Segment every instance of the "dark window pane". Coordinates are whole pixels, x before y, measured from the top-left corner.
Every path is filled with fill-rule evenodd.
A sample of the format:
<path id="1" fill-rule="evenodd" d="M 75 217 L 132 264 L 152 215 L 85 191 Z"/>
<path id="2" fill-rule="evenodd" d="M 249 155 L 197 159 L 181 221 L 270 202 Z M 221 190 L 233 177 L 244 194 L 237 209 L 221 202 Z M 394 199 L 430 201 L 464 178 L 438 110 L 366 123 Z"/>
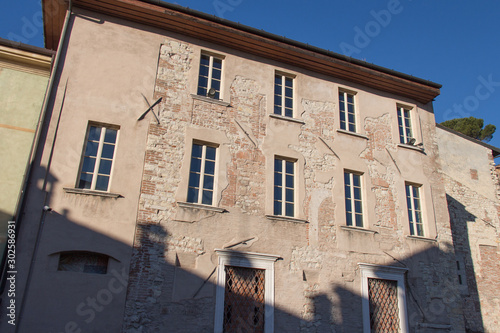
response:
<path id="1" fill-rule="evenodd" d="M 191 188 L 188 188 L 187 202 L 189 202 L 196 203 L 198 199 L 198 189 L 189 187 Z"/>
<path id="2" fill-rule="evenodd" d="M 357 131 L 356 130 L 355 124 L 351 123 L 349 125 L 349 131 L 353 132 Z"/>
<path id="3" fill-rule="evenodd" d="M 354 187 L 354 199 L 360 200 L 361 198 L 361 189 L 358 187 Z"/>
<path id="4" fill-rule="evenodd" d="M 215 173 L 215 162 L 206 160 L 208 161 L 205 161 L 205 173 L 207 174 L 214 175 Z"/>
<path id="5" fill-rule="evenodd" d="M 282 207 L 281 202 L 275 201 L 274 204 L 274 215 L 281 215 L 282 213 Z"/>
<path id="6" fill-rule="evenodd" d="M 280 95 L 281 97 L 282 91 L 282 86 L 278 85 L 275 85 L 275 95 Z"/>
<path id="7" fill-rule="evenodd" d="M 278 75 L 275 75 L 275 84 L 283 85 L 282 84 L 282 76 Z"/>
<path id="8" fill-rule="evenodd" d="M 191 172 L 190 174 L 189 181 L 189 186 L 192 187 L 199 187 L 200 183 L 200 175 L 199 173 L 195 173 Z"/>
<path id="9" fill-rule="evenodd" d="M 212 78 L 217 80 L 220 81 L 221 79 L 221 70 L 217 69 L 214 69 L 212 72 Z"/>
<path id="10" fill-rule="evenodd" d="M 341 112 L 340 114 L 340 118 L 341 122 L 345 122 L 346 119 L 345 112 Z"/>
<path id="11" fill-rule="evenodd" d="M 351 104 L 355 103 L 354 102 L 354 96 L 349 94 L 347 94 L 347 102 Z"/>
<path id="12" fill-rule="evenodd" d="M 293 203 L 286 203 L 285 208 L 286 212 L 285 213 L 286 216 L 293 217 L 294 215 L 294 207 Z"/>
<path id="13" fill-rule="evenodd" d="M 103 191 L 107 191 L 108 187 L 109 180 L 109 176 L 105 176 L 99 175 L 97 177 L 96 185 L 95 189 L 98 190 Z"/>
<path id="14" fill-rule="evenodd" d="M 203 188 L 213 190 L 214 181 L 214 177 L 213 176 L 205 175 L 204 178 Z"/>
<path id="15" fill-rule="evenodd" d="M 91 126 L 89 130 L 89 133 L 88 140 L 95 141 L 99 141 L 100 139 L 101 132 L 101 128 L 99 127 Z"/>
<path id="16" fill-rule="evenodd" d="M 289 174 L 293 174 L 294 172 L 294 163 L 292 162 L 286 161 L 286 173 Z"/>
<path id="17" fill-rule="evenodd" d="M 209 67 L 207 66 L 200 66 L 200 70 L 199 75 L 201 76 L 208 77 L 209 71 Z"/>
<path id="18" fill-rule="evenodd" d="M 274 190 L 274 200 L 282 200 L 282 188 L 280 187 L 275 187 Z"/>
<path id="19" fill-rule="evenodd" d="M 350 114 L 354 114 L 354 105 L 350 104 L 348 104 L 348 113 Z"/>
<path id="20" fill-rule="evenodd" d="M 202 204 L 209 205 L 213 204 L 212 203 L 213 192 L 211 191 L 207 191 L 205 190 L 201 193 L 203 193 L 202 198 Z"/>
<path id="21" fill-rule="evenodd" d="M 201 168 L 201 159 L 197 158 L 192 158 L 191 161 L 191 166 L 190 171 L 195 172 L 200 172 Z"/>
<path id="22" fill-rule="evenodd" d="M 350 173 L 344 173 L 344 181 L 346 185 L 349 185 L 350 183 Z"/>
<path id="23" fill-rule="evenodd" d="M 355 212 L 360 213 L 362 213 L 362 205 L 361 201 L 356 201 L 358 200 L 354 201 L 355 205 Z"/>
<path id="24" fill-rule="evenodd" d="M 213 61 L 213 68 L 217 69 L 221 69 L 222 67 L 222 60 L 220 59 L 214 58 Z"/>
<path id="25" fill-rule="evenodd" d="M 93 172 L 95 167 L 95 163 L 96 159 L 94 158 L 89 157 L 85 157 L 84 160 L 82 167 L 82 172 L 88 172 L 92 173 Z"/>
<path id="26" fill-rule="evenodd" d="M 282 178 L 280 173 L 276 173 L 278 174 L 275 174 L 274 181 L 274 185 L 277 186 L 282 186 Z"/>
<path id="27" fill-rule="evenodd" d="M 347 212 L 351 212 L 352 210 L 352 208 L 351 199 L 350 199 L 346 197 L 345 202 L 346 210 Z"/>
<path id="28" fill-rule="evenodd" d="M 286 110 L 285 108 L 285 116 L 289 117 L 293 117 L 293 110 L 291 108 L 287 108 Z"/>
<path id="29" fill-rule="evenodd" d="M 286 189 L 285 194 L 286 192 L 286 199 L 284 199 L 288 202 L 293 202 L 294 200 L 294 190 L 292 189 Z"/>
<path id="30" fill-rule="evenodd" d="M 353 123 L 355 122 L 355 118 L 353 114 L 348 114 L 348 122 L 352 124 Z"/>
<path id="31" fill-rule="evenodd" d="M 290 98 L 294 97 L 293 96 L 293 90 L 290 88 L 285 88 L 285 97 Z"/>
<path id="32" fill-rule="evenodd" d="M 414 226 L 414 224 L 412 223 L 410 223 L 410 233 L 411 235 L 415 235 Z"/>
<path id="33" fill-rule="evenodd" d="M 423 226 L 420 224 L 418 224 L 416 225 L 417 229 L 417 233 L 419 236 L 423 236 L 424 235 L 423 230 Z"/>
<path id="34" fill-rule="evenodd" d="M 112 162 L 111 160 L 107 160 L 101 159 L 99 167 L 99 174 L 101 174 L 110 175 L 111 171 Z"/>
<path id="35" fill-rule="evenodd" d="M 350 186 L 345 186 L 345 197 L 348 198 L 352 198 L 351 190 Z"/>
<path id="36" fill-rule="evenodd" d="M 356 221 L 356 226 L 361 227 L 363 227 L 363 222 L 362 215 L 357 214 L 355 215 Z"/>
<path id="37" fill-rule="evenodd" d="M 79 188 L 88 189 L 90 189 L 93 176 L 92 174 L 88 174 L 82 173 L 80 177 Z"/>
<path id="38" fill-rule="evenodd" d="M 352 226 L 353 222 L 352 224 L 353 221 L 352 220 L 352 214 L 350 212 L 346 212 L 346 225 L 351 226 Z"/>
<path id="39" fill-rule="evenodd" d="M 286 77 L 285 78 L 285 87 L 293 87 L 293 79 Z"/>
<path id="40" fill-rule="evenodd" d="M 212 80 L 211 87 L 212 88 L 216 90 L 216 91 L 220 91 L 220 81 L 216 80 Z"/>
<path id="41" fill-rule="evenodd" d="M 274 170 L 278 172 L 281 172 L 282 170 L 282 160 L 278 159 L 275 159 L 275 166 Z"/>
<path id="42" fill-rule="evenodd" d="M 358 175 L 353 175 L 353 185 L 359 187 L 360 187 L 360 176 Z"/>
<path id="43" fill-rule="evenodd" d="M 214 147 L 207 146 L 206 149 L 206 158 L 210 160 L 215 160 L 216 156 L 216 148 Z"/>
<path id="44" fill-rule="evenodd" d="M 285 180 L 286 178 L 286 187 L 291 188 L 295 187 L 294 186 L 294 179 L 293 175 L 286 175 Z"/>
<path id="45" fill-rule="evenodd" d="M 200 75 L 199 80 L 198 86 L 203 87 L 208 87 L 208 78 L 204 77 L 201 77 Z"/>
<path id="46" fill-rule="evenodd" d="M 285 107 L 290 108 L 294 107 L 293 106 L 293 100 L 289 98 L 285 98 Z"/>
<path id="47" fill-rule="evenodd" d="M 205 87 L 198 87 L 197 95 L 201 96 L 205 96 L 207 95 L 207 91 Z"/>
<path id="48" fill-rule="evenodd" d="M 343 106 L 344 100 L 344 93 L 339 93 L 339 101 L 342 106 Z"/>
<path id="49" fill-rule="evenodd" d="M 113 145 L 116 141 L 117 134 L 117 130 L 111 129 L 107 128 L 105 134 L 104 142 L 109 143 L 113 143 Z"/>
<path id="50" fill-rule="evenodd" d="M 97 155 L 98 147 L 99 146 L 98 142 L 87 142 L 87 145 L 85 151 L 85 156 L 95 156 Z"/>
<path id="51" fill-rule="evenodd" d="M 115 146 L 110 144 L 103 144 L 103 147 L 101 155 L 102 158 L 112 159 L 113 158 Z"/>
<path id="52" fill-rule="evenodd" d="M 200 62 L 200 64 L 207 66 L 209 65 L 209 59 L 210 57 L 206 55 L 201 55 Z"/>
<path id="53" fill-rule="evenodd" d="M 277 106 L 281 106 L 282 104 L 282 100 L 280 96 L 279 95 L 275 95 L 274 102 L 275 105 Z"/>
<path id="54" fill-rule="evenodd" d="M 281 115 L 281 106 L 275 106 L 274 109 L 274 114 Z"/>

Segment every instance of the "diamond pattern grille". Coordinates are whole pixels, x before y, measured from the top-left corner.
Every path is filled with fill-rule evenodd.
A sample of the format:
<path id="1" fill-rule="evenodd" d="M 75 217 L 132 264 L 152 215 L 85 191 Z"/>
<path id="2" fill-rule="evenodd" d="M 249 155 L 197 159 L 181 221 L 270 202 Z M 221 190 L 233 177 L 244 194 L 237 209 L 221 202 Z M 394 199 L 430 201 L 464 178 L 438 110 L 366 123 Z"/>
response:
<path id="1" fill-rule="evenodd" d="M 241 267 L 225 266 L 226 276 L 224 307 L 224 321 L 223 325 L 224 331 L 230 333 L 237 332 L 245 333 L 256 332 L 254 333 L 264 332 L 264 292 L 265 270 Z"/>
<path id="2" fill-rule="evenodd" d="M 384 332 L 385 333 L 400 332 L 399 311 L 397 293 L 397 281 L 377 279 L 372 279 L 368 278 L 370 312 L 370 325 L 372 333 Z"/>

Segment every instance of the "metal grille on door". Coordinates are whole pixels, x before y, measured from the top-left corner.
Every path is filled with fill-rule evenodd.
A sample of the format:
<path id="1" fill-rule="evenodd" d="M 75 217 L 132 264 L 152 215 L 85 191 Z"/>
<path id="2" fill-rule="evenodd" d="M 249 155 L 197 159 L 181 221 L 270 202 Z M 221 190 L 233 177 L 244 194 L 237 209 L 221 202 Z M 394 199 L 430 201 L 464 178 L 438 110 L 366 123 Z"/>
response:
<path id="1" fill-rule="evenodd" d="M 255 333 L 264 332 L 264 292 L 265 270 L 248 268 L 243 267 L 225 266 L 226 278 L 224 300 L 224 322 L 223 324 L 224 332 L 240 332 L 244 333 L 257 332 Z"/>
<path id="2" fill-rule="evenodd" d="M 399 313 L 397 290 L 397 281 L 378 279 L 368 279 L 370 312 L 370 325 L 372 333 L 384 332 L 385 333 L 400 332 Z"/>

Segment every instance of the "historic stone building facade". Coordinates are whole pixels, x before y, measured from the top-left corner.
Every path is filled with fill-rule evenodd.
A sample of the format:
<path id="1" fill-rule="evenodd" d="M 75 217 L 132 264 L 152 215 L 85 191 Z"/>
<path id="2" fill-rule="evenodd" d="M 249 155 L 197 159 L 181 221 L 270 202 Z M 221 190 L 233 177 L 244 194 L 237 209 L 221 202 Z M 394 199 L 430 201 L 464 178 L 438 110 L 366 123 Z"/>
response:
<path id="1" fill-rule="evenodd" d="M 495 294 L 481 303 L 467 322 L 464 317 L 472 303 L 462 300 L 463 281 L 456 259 L 462 257 L 468 281 L 474 259 L 495 260 L 495 238 L 480 225 L 474 235 L 489 239 L 467 252 L 456 225 L 449 222 L 456 212 L 446 204 L 449 191 L 463 192 L 452 185 L 455 175 L 441 158 L 440 145 L 449 139 L 436 129 L 431 100 L 439 94 L 439 85 L 175 6 L 151 1 L 109 0 L 105 2 L 74 0 L 64 20 L 64 3 L 54 0 L 45 2 L 47 46 L 61 52 L 46 123 L 19 234 L 18 312 L 19 332 L 31 332 L 41 327 L 50 332 L 240 332 L 369 332 L 371 328 L 404 332 L 454 332 L 493 327 L 479 311 L 494 311 Z M 498 229 L 498 197 L 488 193 L 491 202 L 487 211 L 474 213 Z M 487 278 L 468 287 L 470 300 L 479 304 L 480 293 L 492 282 Z M 487 167 L 491 183 L 493 163 L 489 161 L 474 167 L 481 182 Z"/>

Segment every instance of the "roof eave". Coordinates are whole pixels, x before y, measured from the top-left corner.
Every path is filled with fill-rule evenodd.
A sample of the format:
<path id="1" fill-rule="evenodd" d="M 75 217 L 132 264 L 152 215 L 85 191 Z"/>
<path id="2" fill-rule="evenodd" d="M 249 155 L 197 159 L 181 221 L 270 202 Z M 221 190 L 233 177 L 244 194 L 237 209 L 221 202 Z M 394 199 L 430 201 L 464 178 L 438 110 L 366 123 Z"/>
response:
<path id="1" fill-rule="evenodd" d="M 302 68 L 387 92 L 412 99 L 424 104 L 431 102 L 439 94 L 441 85 L 335 53 L 294 41 L 259 30 L 175 5 L 153 0 L 73 0 L 72 5 L 81 8 L 142 24 L 185 35 L 259 56 Z M 46 48 L 52 48 L 57 47 L 58 36 L 57 32 L 62 25 L 65 16 L 60 14 L 49 16 L 50 22 L 45 22 Z M 60 9 L 65 0 L 42 0 L 44 6 L 58 4 Z M 44 19 L 47 12 L 44 8 Z"/>

